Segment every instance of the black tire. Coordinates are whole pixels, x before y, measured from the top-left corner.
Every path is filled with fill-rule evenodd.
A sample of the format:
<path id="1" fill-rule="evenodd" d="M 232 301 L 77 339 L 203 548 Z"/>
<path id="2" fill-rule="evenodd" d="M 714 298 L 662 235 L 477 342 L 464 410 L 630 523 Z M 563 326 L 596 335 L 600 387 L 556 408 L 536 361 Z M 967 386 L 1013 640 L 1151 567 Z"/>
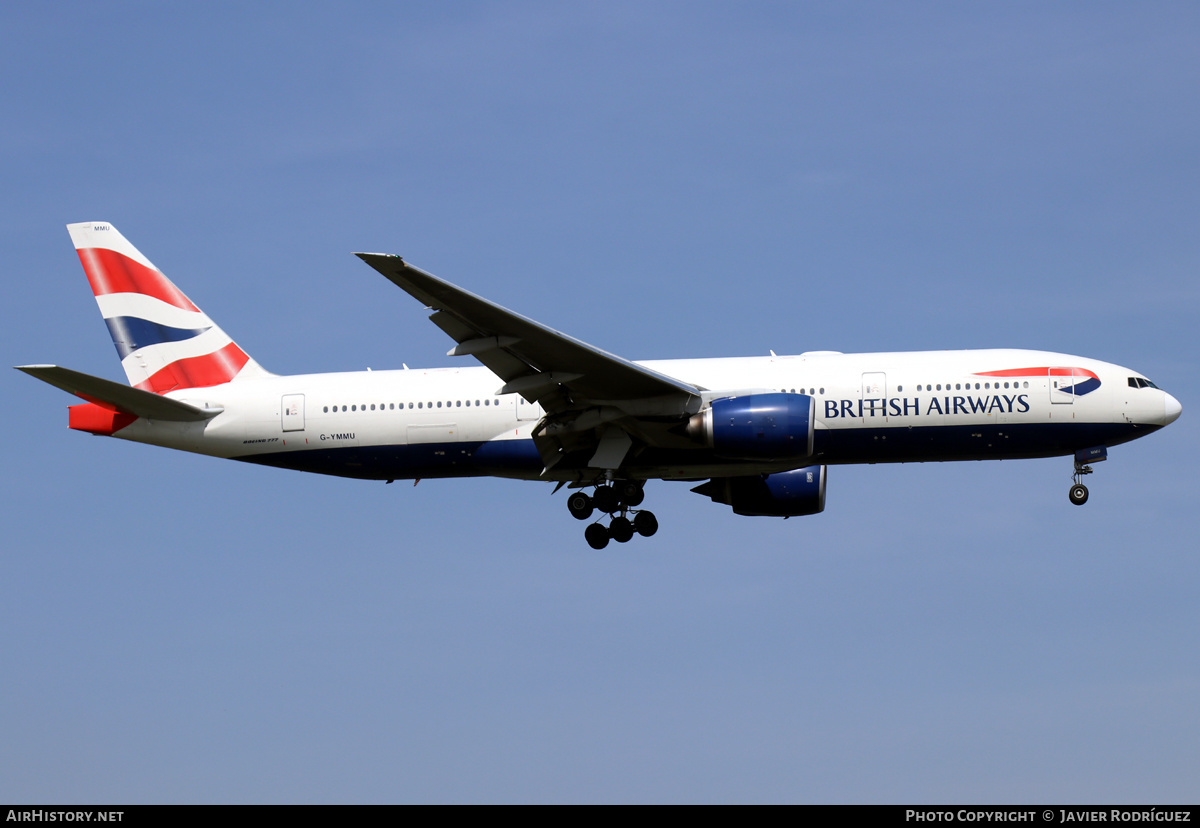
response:
<path id="1" fill-rule="evenodd" d="M 571 515 L 577 519 L 584 520 L 590 518 L 594 511 L 592 500 L 587 494 L 581 491 L 576 491 L 569 496 L 567 500 L 567 507 Z"/>
<path id="2" fill-rule="evenodd" d="M 1082 484 L 1076 484 L 1071 487 L 1069 494 L 1070 501 L 1076 505 L 1082 505 L 1087 502 L 1089 494 L 1087 487 Z"/>
<path id="3" fill-rule="evenodd" d="M 644 537 L 649 537 L 653 535 L 658 531 L 659 525 L 655 516 L 652 512 L 643 510 L 636 515 L 633 521 L 633 527 L 636 532 Z"/>
<path id="4" fill-rule="evenodd" d="M 635 487 L 631 492 L 627 491 L 623 498 L 624 504 L 630 508 L 635 508 L 641 504 L 644 500 L 645 495 L 643 487 Z"/>
<path id="5" fill-rule="evenodd" d="M 612 539 L 620 543 L 625 543 L 632 539 L 634 533 L 634 529 L 632 523 L 627 518 L 618 516 L 613 518 L 607 531 L 611 535 Z"/>
<path id="6" fill-rule="evenodd" d="M 602 512 L 610 514 L 616 511 L 620 508 L 620 501 L 618 493 L 610 486 L 604 485 L 602 486 L 597 486 L 592 501 L 593 505 Z"/>
<path id="7" fill-rule="evenodd" d="M 585 528 L 585 539 L 591 548 L 598 550 L 603 549 L 608 545 L 610 537 L 609 532 L 602 524 L 594 523 Z"/>

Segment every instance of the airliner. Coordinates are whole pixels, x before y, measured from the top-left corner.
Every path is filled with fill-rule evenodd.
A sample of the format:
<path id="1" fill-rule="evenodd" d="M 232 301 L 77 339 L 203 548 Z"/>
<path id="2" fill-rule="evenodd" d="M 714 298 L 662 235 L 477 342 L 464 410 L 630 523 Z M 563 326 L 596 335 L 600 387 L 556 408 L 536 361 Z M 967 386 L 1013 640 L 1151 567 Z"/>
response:
<path id="1" fill-rule="evenodd" d="M 428 318 L 455 342 L 447 356 L 471 358 L 481 366 L 276 376 L 259 365 L 107 221 L 67 226 L 126 374 L 128 385 L 52 365 L 17 366 L 19 370 L 84 400 L 69 407 L 68 426 L 79 431 L 282 468 L 353 478 L 388 481 L 484 476 L 547 482 L 566 489 L 569 514 L 586 523 L 585 540 L 594 549 L 657 533 L 657 517 L 642 506 L 649 479 L 696 482 L 693 491 L 746 516 L 802 517 L 824 511 L 828 466 L 844 464 L 1065 457 L 1074 458 L 1070 502 L 1081 506 L 1089 497 L 1082 479 L 1113 447 L 1156 431 L 1180 417 L 1181 403 L 1136 371 L 1089 358 L 1023 349 L 848 354 L 818 350 L 799 355 L 633 362 L 517 314 L 389 255 L 359 253 L 358 257 L 433 312 Z"/>

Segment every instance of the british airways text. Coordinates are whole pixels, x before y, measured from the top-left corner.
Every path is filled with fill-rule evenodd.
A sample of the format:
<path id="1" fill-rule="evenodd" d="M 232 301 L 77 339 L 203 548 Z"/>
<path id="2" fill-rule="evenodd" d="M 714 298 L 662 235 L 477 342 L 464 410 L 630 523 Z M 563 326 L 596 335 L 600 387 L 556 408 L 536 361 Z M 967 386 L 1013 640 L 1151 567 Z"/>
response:
<path id="1" fill-rule="evenodd" d="M 1027 394 L 1016 395 L 970 396 L 950 396 L 930 398 L 923 414 L 927 416 L 935 414 L 940 415 L 1011 413 L 1024 413 L 1030 410 Z M 883 417 L 922 416 L 922 401 L 918 398 L 882 398 L 825 400 L 824 419 Z"/>

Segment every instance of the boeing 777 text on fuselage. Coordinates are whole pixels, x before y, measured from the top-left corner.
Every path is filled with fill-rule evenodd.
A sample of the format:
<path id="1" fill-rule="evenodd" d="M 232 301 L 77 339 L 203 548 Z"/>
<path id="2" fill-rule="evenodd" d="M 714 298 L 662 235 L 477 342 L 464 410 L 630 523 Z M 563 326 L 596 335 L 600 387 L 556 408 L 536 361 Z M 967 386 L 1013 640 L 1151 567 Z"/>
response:
<path id="1" fill-rule="evenodd" d="M 566 504 L 574 517 L 590 521 L 584 536 L 594 548 L 657 532 L 658 522 L 642 505 L 646 480 L 699 481 L 693 490 L 744 515 L 798 517 L 823 511 L 828 465 L 1072 456 L 1075 464 L 1070 500 L 1081 506 L 1089 496 L 1081 477 L 1113 447 L 1158 430 L 1181 415 L 1179 401 L 1133 370 L 1087 358 L 1039 351 L 997 350 L 853 354 L 813 352 L 790 356 L 631 362 L 539 324 L 388 255 L 358 254 L 361 259 L 433 311 L 430 319 L 456 342 L 448 355 L 472 357 L 484 366 L 279 376 L 264 370 L 108 222 L 90 222 L 67 226 L 129 380 L 129 386 L 52 365 L 19 366 L 20 370 L 84 399 L 68 411 L 72 429 L 237 460 L 351 478 L 383 480 L 488 476 L 552 482 L 572 489 Z"/>

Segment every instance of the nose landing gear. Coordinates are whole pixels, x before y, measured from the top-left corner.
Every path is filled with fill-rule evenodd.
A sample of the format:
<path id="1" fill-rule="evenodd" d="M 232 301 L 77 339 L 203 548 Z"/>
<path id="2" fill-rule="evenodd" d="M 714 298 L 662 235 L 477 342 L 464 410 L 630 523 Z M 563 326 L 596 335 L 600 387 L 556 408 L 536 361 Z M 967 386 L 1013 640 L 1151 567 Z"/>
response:
<path id="1" fill-rule="evenodd" d="M 1089 494 L 1087 487 L 1082 483 L 1083 476 L 1094 473 L 1088 462 L 1098 462 L 1107 459 L 1107 448 L 1103 446 L 1099 446 L 1091 448 L 1075 451 L 1073 483 L 1069 492 L 1069 499 L 1075 505 L 1080 506 L 1087 502 Z"/>
<path id="2" fill-rule="evenodd" d="M 1078 481 L 1078 473 L 1076 477 L 1077 482 L 1070 488 L 1069 494 L 1069 498 L 1072 503 L 1076 505 L 1082 505 L 1087 502 L 1089 496 L 1089 492 L 1087 487 Z"/>
<path id="3" fill-rule="evenodd" d="M 635 509 L 644 499 L 643 484 L 633 481 L 616 481 L 611 484 L 597 484 L 591 497 L 581 490 L 571 493 L 566 505 L 574 518 L 581 520 L 588 520 L 596 510 L 612 517 L 607 527 L 598 521 L 591 524 L 585 529 L 585 539 L 592 548 L 597 550 L 605 548 L 611 539 L 625 544 L 636 534 L 649 537 L 658 531 L 658 521 L 651 511 Z"/>
<path id="4" fill-rule="evenodd" d="M 1088 489 L 1082 482 L 1083 476 L 1094 472 L 1090 465 L 1086 465 L 1077 454 L 1074 465 L 1073 484 L 1069 491 L 1069 500 L 1075 505 L 1080 506 L 1087 502 L 1089 494 Z M 1103 456 L 1099 459 L 1105 459 Z"/>

